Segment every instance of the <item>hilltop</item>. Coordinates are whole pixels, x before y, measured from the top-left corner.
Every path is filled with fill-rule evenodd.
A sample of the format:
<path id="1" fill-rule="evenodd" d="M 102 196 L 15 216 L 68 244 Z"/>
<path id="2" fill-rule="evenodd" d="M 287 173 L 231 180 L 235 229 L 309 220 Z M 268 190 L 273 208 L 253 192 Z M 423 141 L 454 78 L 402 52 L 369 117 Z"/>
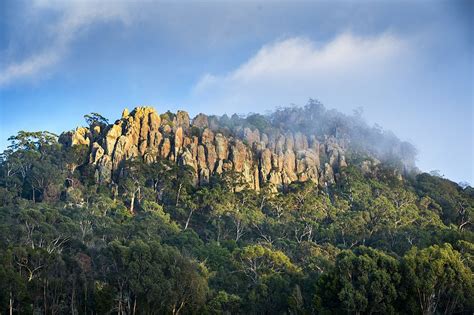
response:
<path id="1" fill-rule="evenodd" d="M 419 171 L 415 166 L 416 149 L 380 127 L 369 127 L 358 113 L 347 116 L 311 100 L 307 106 L 282 108 L 272 113 L 225 116 L 199 114 L 191 119 L 186 111 L 160 113 L 153 107 L 141 107 L 123 111 L 121 118 L 112 123 L 98 113 L 85 114 L 86 125 L 58 135 L 45 131 L 22 131 L 10 138 L 11 146 L 0 155 L 0 313 L 109 314 L 404 314 L 471 314 L 474 310 L 474 235 L 473 230 L 474 188 L 461 186 L 447 179 Z"/>
<path id="2" fill-rule="evenodd" d="M 191 119 L 186 111 L 158 113 L 153 107 L 138 107 L 130 112 L 126 109 L 122 112 L 122 117 L 110 125 L 99 115 L 90 118 L 88 127 L 81 127 L 61 135 L 59 141 L 66 146 L 82 145 L 87 147 L 89 152 L 88 163 L 95 165 L 97 181 L 109 183 L 117 179 L 124 161 L 132 159 L 140 159 L 147 163 L 153 163 L 160 159 L 165 159 L 193 169 L 195 183 L 208 183 L 210 177 L 228 171 L 239 173 L 250 187 L 258 191 L 262 185 L 271 185 L 274 190 L 295 182 L 311 181 L 322 186 L 335 183 L 340 169 L 347 166 L 346 152 L 355 159 L 366 158 L 356 163 L 368 170 L 382 161 L 397 161 L 399 173 L 414 169 L 415 150 L 411 145 L 385 133 L 381 130 L 370 128 L 360 119 L 328 111 L 319 103 L 313 101 L 303 108 L 287 108 L 268 115 L 251 114 L 246 117 L 208 116 L 202 113 Z"/>

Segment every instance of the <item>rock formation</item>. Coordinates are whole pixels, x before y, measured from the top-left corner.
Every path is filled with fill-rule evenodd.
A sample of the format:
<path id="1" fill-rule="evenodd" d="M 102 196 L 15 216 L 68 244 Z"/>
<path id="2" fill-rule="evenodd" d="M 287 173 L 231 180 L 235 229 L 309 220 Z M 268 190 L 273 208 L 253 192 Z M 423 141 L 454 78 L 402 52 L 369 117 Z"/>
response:
<path id="1" fill-rule="evenodd" d="M 112 182 L 119 174 L 121 165 L 124 160 L 141 157 L 145 162 L 150 163 L 162 159 L 167 159 L 181 165 L 187 165 L 195 169 L 196 183 L 206 183 L 210 176 L 232 170 L 241 174 L 243 178 L 256 191 L 268 182 L 274 189 L 298 181 L 311 181 L 321 184 L 325 183 L 332 184 L 335 180 L 335 175 L 340 168 L 347 166 L 342 145 L 332 137 L 319 138 L 315 135 L 308 136 L 300 132 L 284 132 L 274 129 L 268 134 L 256 129 L 237 127 L 234 131 L 220 125 L 218 119 L 201 114 L 190 120 L 188 113 L 181 110 L 174 114 L 168 112 L 160 116 L 153 107 L 138 107 L 132 111 L 124 110 L 121 118 L 111 125 L 105 126 L 81 127 L 61 135 L 60 140 L 65 146 L 84 145 L 89 147 L 89 163 L 95 165 L 98 182 Z"/>

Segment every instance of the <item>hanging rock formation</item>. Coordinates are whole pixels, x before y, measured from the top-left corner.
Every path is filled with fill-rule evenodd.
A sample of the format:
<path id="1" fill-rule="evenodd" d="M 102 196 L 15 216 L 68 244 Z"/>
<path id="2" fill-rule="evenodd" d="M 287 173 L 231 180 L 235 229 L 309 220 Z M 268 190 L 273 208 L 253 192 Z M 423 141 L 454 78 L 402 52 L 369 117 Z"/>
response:
<path id="1" fill-rule="evenodd" d="M 206 183 L 212 175 L 232 170 L 241 174 L 244 180 L 254 189 L 258 190 L 268 182 L 274 189 L 298 181 L 312 181 L 321 185 L 334 183 L 338 169 L 347 166 L 343 148 L 334 138 L 329 137 L 317 138 L 316 134 L 309 137 L 301 132 L 282 132 L 274 129 L 268 135 L 256 129 L 237 127 L 231 130 L 225 126 L 221 126 L 217 118 L 199 114 L 191 121 L 187 112 L 179 111 L 175 114 L 168 112 L 160 116 L 153 107 L 137 107 L 132 111 L 124 110 L 121 119 L 108 126 L 81 127 L 61 135 L 60 142 L 67 146 L 86 145 L 90 149 L 89 163 L 95 165 L 97 178 L 99 182 L 110 182 L 119 176 L 121 165 L 124 160 L 140 157 L 148 163 L 163 159 L 190 166 L 195 170 L 196 183 Z"/>

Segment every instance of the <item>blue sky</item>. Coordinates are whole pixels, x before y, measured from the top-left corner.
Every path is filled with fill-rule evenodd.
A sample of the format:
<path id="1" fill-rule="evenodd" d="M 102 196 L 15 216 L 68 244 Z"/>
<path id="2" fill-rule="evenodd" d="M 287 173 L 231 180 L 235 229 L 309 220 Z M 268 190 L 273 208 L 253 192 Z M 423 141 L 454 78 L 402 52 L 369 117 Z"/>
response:
<path id="1" fill-rule="evenodd" d="M 377 123 L 415 145 L 419 152 L 417 165 L 424 171 L 437 170 L 452 180 L 474 183 L 473 40 L 474 1 L 300 1 L 294 2 L 272 1 L 210 2 L 183 1 L 165 2 L 141 1 L 91 1 L 5 0 L 0 2 L 0 151 L 8 145 L 7 138 L 19 130 L 47 130 L 58 132 L 84 124 L 82 116 L 92 111 L 101 113 L 112 121 L 120 116 L 121 110 L 139 105 L 154 105 L 158 111 L 185 109 L 193 115 L 201 112 L 217 114 L 259 112 L 264 113 L 277 107 L 291 104 L 304 105 L 309 98 L 318 99 L 328 107 L 348 114 L 358 107 L 364 108 L 364 116 L 370 124 Z"/>

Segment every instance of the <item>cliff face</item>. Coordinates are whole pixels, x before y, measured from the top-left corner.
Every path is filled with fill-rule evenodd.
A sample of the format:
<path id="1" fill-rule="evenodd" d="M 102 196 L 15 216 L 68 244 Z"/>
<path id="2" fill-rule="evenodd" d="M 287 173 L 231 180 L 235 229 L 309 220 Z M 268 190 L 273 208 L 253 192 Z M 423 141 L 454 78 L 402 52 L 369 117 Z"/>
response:
<path id="1" fill-rule="evenodd" d="M 314 135 L 309 137 L 299 132 L 283 132 L 273 130 L 267 134 L 255 129 L 236 127 L 231 130 L 220 125 L 218 119 L 201 114 L 190 120 L 187 112 L 179 111 L 175 114 L 166 113 L 160 116 L 153 107 L 139 107 L 130 112 L 124 110 L 121 118 L 111 125 L 94 125 L 88 128 L 81 127 L 61 135 L 60 140 L 64 145 L 85 145 L 90 148 L 89 163 L 95 165 L 98 180 L 102 182 L 110 182 L 118 175 L 122 162 L 127 159 L 142 157 L 145 162 L 152 162 L 162 158 L 184 165 L 190 165 L 195 171 L 195 183 L 206 183 L 212 175 L 232 170 L 241 174 L 253 189 L 259 190 L 263 183 L 270 183 L 274 189 L 297 181 L 312 181 L 322 185 L 334 183 L 338 169 L 346 166 L 343 145 L 331 137 L 318 138 Z"/>

